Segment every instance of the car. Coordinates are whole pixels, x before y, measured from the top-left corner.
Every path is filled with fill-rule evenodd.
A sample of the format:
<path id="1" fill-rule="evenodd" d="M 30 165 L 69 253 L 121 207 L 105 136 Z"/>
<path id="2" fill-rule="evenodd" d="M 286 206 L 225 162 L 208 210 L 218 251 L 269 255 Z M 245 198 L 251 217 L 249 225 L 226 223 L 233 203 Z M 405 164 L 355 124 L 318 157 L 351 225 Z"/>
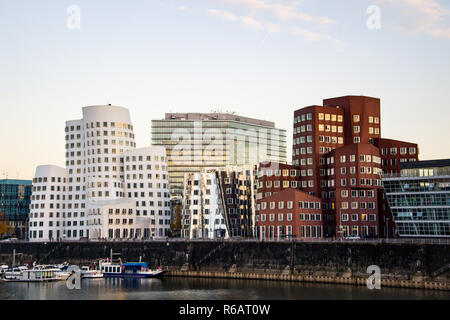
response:
<path id="1" fill-rule="evenodd" d="M 355 235 L 351 235 L 347 237 L 344 238 L 347 240 L 360 240 L 361 238 L 359 236 Z"/>
<path id="2" fill-rule="evenodd" d="M 18 241 L 18 238 L 7 238 L 7 239 L 0 241 L 3 242 L 11 242 Z"/>

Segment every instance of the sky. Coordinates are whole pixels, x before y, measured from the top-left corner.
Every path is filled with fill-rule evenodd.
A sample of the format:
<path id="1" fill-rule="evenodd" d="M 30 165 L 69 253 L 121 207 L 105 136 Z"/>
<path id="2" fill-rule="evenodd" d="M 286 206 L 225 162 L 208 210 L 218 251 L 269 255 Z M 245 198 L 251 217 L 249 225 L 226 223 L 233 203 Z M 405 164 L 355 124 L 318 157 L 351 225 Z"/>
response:
<path id="1" fill-rule="evenodd" d="M 32 179 L 36 165 L 51 164 L 65 166 L 64 129 L 66 120 L 80 119 L 83 106 L 109 103 L 126 107 L 130 110 L 138 147 L 150 146 L 151 120 L 164 118 L 164 112 L 209 112 L 213 110 L 233 111 L 240 115 L 274 121 L 277 127 L 287 129 L 288 160 L 291 156 L 293 111 L 306 106 L 322 104 L 322 99 L 347 95 L 365 95 L 381 99 L 382 137 L 419 143 L 420 160 L 450 158 L 450 2 L 446 0 L 297 0 L 144 0 L 122 1 L 92 0 L 39 0 L 0 0 L 0 177 Z"/>

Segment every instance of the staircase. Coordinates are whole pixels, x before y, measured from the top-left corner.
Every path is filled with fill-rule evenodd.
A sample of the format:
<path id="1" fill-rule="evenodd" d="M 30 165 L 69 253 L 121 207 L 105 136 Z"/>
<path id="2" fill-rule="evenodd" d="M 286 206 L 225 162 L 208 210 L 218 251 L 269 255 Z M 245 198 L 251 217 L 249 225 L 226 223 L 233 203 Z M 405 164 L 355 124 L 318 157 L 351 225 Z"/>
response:
<path id="1" fill-rule="evenodd" d="M 450 264 L 448 264 L 440 268 L 434 272 L 432 274 L 433 277 L 439 276 L 440 275 L 446 271 L 450 269 Z"/>
<path id="2" fill-rule="evenodd" d="M 212 256 L 217 252 L 221 250 L 225 247 L 225 243 L 223 241 L 221 244 L 216 247 L 212 250 L 206 255 L 198 262 L 198 266 L 199 266 Z"/>
<path id="3" fill-rule="evenodd" d="M 64 244 L 62 243 L 60 243 L 58 244 L 44 256 L 45 257 L 40 258 L 38 262 L 41 264 L 46 262 L 49 257 L 59 249 L 62 248 Z"/>

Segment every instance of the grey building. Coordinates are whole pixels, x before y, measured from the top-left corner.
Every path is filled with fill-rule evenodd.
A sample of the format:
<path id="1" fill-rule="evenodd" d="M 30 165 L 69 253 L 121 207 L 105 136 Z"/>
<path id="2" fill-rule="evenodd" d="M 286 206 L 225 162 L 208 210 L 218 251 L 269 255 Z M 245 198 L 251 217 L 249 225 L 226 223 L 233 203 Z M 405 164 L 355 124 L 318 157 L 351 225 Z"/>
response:
<path id="1" fill-rule="evenodd" d="M 172 196 L 183 196 L 184 174 L 189 173 L 200 172 L 207 168 L 225 167 L 229 165 L 241 166 L 258 164 L 265 161 L 286 162 L 286 130 L 276 128 L 273 122 L 244 117 L 235 114 L 219 113 L 167 113 L 164 120 L 152 120 L 152 145 L 163 146 L 167 149 L 170 191 Z"/>
<path id="2" fill-rule="evenodd" d="M 399 236 L 404 237 L 450 237 L 450 159 L 436 160 L 401 163 L 401 169 L 400 174 L 383 175 L 383 183 L 388 201 L 390 206 Z"/>

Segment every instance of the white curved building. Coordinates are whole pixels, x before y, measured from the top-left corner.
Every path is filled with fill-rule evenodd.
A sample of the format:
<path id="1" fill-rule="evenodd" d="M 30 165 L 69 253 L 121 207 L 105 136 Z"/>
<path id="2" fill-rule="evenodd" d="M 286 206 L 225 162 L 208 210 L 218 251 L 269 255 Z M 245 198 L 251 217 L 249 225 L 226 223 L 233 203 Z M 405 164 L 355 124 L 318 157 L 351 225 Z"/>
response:
<path id="1" fill-rule="evenodd" d="M 31 241 L 44 241 L 61 239 L 76 240 L 83 238 L 102 238 L 117 239 L 163 237 L 167 236 L 170 229 L 170 203 L 167 182 L 167 161 L 165 149 L 161 147 L 153 147 L 136 149 L 132 124 L 128 109 L 122 107 L 108 105 L 83 107 L 83 119 L 66 121 L 66 169 L 53 166 L 41 166 L 37 168 L 33 184 L 33 192 L 31 208 L 29 237 Z M 59 201 L 53 195 L 47 193 L 59 187 Z M 52 185 L 53 181 L 64 181 L 62 185 Z M 61 221 L 56 220 L 56 216 L 61 217 Z"/>

